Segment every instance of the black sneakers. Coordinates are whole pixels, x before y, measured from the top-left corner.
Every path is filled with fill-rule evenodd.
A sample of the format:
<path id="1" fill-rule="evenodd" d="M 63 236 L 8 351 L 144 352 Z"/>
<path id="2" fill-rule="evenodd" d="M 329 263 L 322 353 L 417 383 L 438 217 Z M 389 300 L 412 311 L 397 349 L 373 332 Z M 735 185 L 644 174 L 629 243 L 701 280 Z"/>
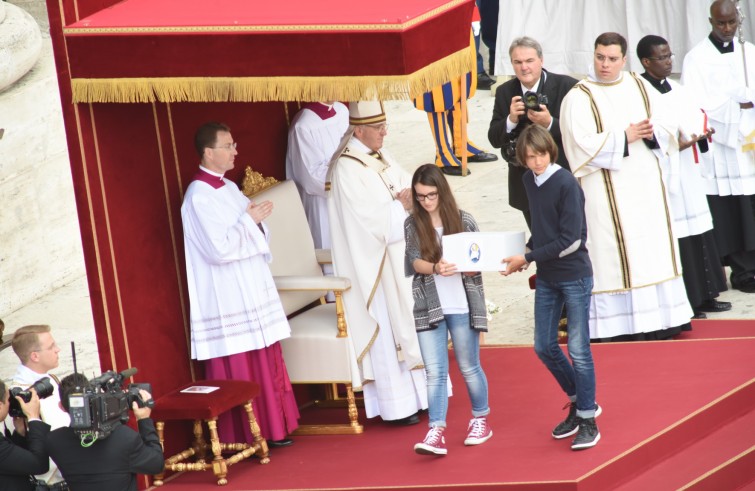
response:
<path id="1" fill-rule="evenodd" d="M 577 418 L 578 430 L 576 436 L 572 442 L 571 447 L 572 450 L 581 450 L 593 447 L 597 444 L 601 437 L 597 426 L 595 422 L 595 418 Z"/>
<path id="2" fill-rule="evenodd" d="M 567 418 L 555 427 L 552 433 L 552 437 L 556 439 L 562 439 L 571 436 L 578 432 L 579 428 L 579 420 L 582 418 L 578 418 L 576 414 L 577 409 L 576 407 L 576 403 L 569 402 L 563 409 L 569 408 L 569 412 Z M 602 413 L 602 409 L 596 402 L 595 407 L 595 414 L 593 420 Z"/>

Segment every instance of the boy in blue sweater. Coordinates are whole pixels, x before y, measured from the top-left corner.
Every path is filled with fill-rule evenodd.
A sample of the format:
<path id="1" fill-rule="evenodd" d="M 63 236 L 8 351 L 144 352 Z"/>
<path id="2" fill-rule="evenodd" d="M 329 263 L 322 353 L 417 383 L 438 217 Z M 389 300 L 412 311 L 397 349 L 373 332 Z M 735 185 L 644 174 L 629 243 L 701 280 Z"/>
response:
<path id="1" fill-rule="evenodd" d="M 569 415 L 552 432 L 553 438 L 562 439 L 576 434 L 571 445 L 572 451 L 594 447 L 601 438 L 595 420 L 602 410 L 595 402 L 595 371 L 590 346 L 588 320 L 593 278 L 592 267 L 586 246 L 587 231 L 584 209 L 585 201 L 583 192 L 574 176 L 555 163 L 558 155 L 556 143 L 547 130 L 537 125 L 530 125 L 518 138 L 516 153 L 519 161 L 529 168 L 522 178 L 528 198 L 532 221 L 532 235 L 527 245 L 528 253 L 502 259 L 507 266 L 503 276 L 526 269 L 531 262 L 537 262 L 537 275 L 535 297 L 535 351 L 569 398 Z M 568 361 L 558 342 L 558 324 L 565 305 L 568 322 Z"/>

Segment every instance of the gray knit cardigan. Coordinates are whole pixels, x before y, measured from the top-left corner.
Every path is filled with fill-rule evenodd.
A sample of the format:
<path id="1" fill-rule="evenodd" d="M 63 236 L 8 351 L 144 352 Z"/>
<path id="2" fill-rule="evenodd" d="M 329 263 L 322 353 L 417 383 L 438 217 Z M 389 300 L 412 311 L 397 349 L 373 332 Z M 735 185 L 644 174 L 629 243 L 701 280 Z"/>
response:
<path id="1" fill-rule="evenodd" d="M 413 216 L 409 216 L 406 220 L 404 226 L 406 246 L 405 255 L 405 277 L 413 276 L 412 288 L 414 303 L 413 310 L 416 330 L 420 332 L 435 329 L 440 321 L 444 318 L 433 274 L 424 274 L 416 273 L 413 266 L 414 261 L 421 258 L 415 223 Z M 470 327 L 475 330 L 487 333 L 487 311 L 485 303 L 482 276 L 479 272 L 472 276 L 462 275 L 462 279 L 469 305 Z M 470 213 L 460 210 L 464 232 L 475 232 L 479 231 L 478 225 Z"/>

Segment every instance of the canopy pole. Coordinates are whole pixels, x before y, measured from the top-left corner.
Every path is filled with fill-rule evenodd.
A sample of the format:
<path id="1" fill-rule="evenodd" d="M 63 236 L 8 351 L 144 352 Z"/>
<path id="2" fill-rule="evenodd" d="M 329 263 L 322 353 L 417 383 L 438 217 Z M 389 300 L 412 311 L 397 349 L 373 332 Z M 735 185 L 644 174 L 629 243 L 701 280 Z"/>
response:
<path id="1" fill-rule="evenodd" d="M 461 145 L 462 153 L 461 157 L 462 171 L 461 176 L 466 178 L 467 174 L 468 159 L 467 161 L 467 106 L 467 76 L 465 74 L 461 76 L 460 118 L 461 126 Z"/>

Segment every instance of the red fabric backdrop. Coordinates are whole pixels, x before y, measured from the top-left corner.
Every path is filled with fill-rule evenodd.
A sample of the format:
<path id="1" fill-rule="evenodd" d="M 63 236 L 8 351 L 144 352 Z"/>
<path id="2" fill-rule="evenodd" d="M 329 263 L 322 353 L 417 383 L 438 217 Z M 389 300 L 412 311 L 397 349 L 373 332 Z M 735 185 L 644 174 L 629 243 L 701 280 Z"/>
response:
<path id="1" fill-rule="evenodd" d="M 348 16 L 324 8 L 331 4 L 362 6 L 345 0 L 271 2 L 175 0 L 130 0 L 116 4 L 116 0 L 47 0 L 51 31 L 100 359 L 103 370 L 138 367 L 137 382 L 151 382 L 157 397 L 202 375 L 188 358 L 188 296 L 186 288 L 180 209 L 183 193 L 199 162 L 192 145 L 193 132 L 200 124 L 213 119 L 229 125 L 239 146 L 236 169 L 226 175 L 238 183 L 247 164 L 267 176 L 284 179 L 287 125 L 299 107 L 297 103 L 210 103 L 72 104 L 71 77 L 205 76 L 338 75 L 345 65 L 360 74 L 356 60 L 371 52 L 370 74 L 412 72 L 437 57 L 467 45 L 469 32 L 441 33 L 443 23 L 471 11 L 471 0 L 456 1 L 428 0 L 370 2 L 370 17 L 381 11 L 391 21 L 375 17 L 374 22 L 401 24 L 407 20 L 395 18 L 400 10 L 417 17 L 432 5 L 453 4 L 432 28 L 419 23 L 406 32 L 400 44 L 397 31 L 369 32 L 358 37 L 345 32 L 264 35 L 234 32 L 205 32 L 201 35 L 160 33 L 64 36 L 64 29 L 87 16 L 112 21 L 123 8 L 139 6 L 132 17 L 150 23 L 161 5 L 182 13 L 218 22 L 228 22 L 231 6 L 276 6 L 287 15 L 316 10 L 333 21 L 345 22 Z M 166 455 L 187 447 L 191 429 L 170 425 L 166 430 Z M 456 49 L 437 41 L 459 35 Z"/>

